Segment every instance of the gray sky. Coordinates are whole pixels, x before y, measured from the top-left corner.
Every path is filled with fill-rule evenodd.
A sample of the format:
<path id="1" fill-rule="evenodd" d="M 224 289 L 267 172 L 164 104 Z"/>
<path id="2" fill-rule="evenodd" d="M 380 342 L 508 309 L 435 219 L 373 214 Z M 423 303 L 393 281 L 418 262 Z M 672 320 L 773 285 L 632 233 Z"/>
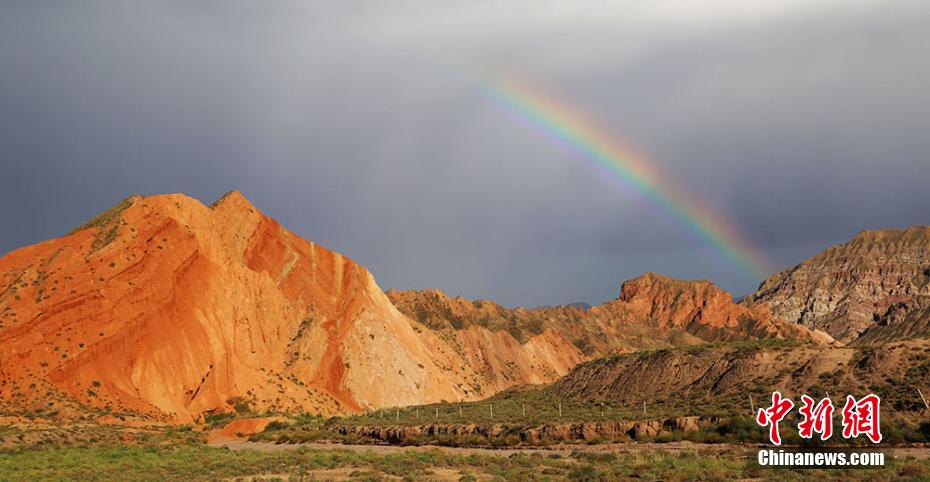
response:
<path id="1" fill-rule="evenodd" d="M 608 131 L 631 141 L 654 162 L 739 227 L 781 270 L 863 229 L 930 224 L 930 94 L 926 83 L 930 75 L 930 4 L 924 1 L 782 1 L 552 2 L 547 0 L 206 2 L 112 0 L 85 2 L 3 2 L 0 6 L 0 253 L 60 235 L 130 193 L 185 192 L 208 203 L 233 188 L 294 231 L 365 263 L 384 288 L 442 288 L 451 294 L 494 299 L 508 305 L 537 305 L 579 301 L 598 302 L 615 297 L 621 281 L 647 271 L 712 280 L 738 295 L 752 291 L 761 281 L 719 255 L 649 199 L 621 187 L 495 105 L 481 89 L 479 72 L 514 75 L 541 87 L 596 119 Z"/>

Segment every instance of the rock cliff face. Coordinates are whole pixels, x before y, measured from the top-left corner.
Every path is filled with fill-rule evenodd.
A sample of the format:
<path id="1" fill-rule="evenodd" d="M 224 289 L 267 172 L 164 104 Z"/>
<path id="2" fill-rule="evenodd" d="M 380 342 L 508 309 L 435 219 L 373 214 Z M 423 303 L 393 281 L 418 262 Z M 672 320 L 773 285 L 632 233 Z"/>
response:
<path id="1" fill-rule="evenodd" d="M 832 338 L 823 333 L 797 327 L 774 318 L 766 307 L 748 308 L 734 303 L 731 295 L 708 281 L 683 281 L 652 273 L 648 273 L 623 284 L 619 298 L 615 301 L 591 310 L 596 316 L 601 311 L 609 312 L 621 310 L 627 312 L 627 318 L 639 322 L 660 333 L 668 333 L 671 341 L 676 334 L 687 333 L 706 341 L 720 341 L 740 339 L 794 338 L 826 343 L 832 342 Z"/>
<path id="2" fill-rule="evenodd" d="M 863 231 L 846 243 L 834 246 L 790 269 L 772 276 L 763 282 L 758 291 L 742 300 L 748 306 L 769 305 L 775 317 L 826 331 L 844 343 L 879 341 L 930 334 L 927 315 L 930 308 L 930 227 L 915 227 L 899 230 Z"/>
<path id="3" fill-rule="evenodd" d="M 185 195 L 132 196 L 69 235 L 11 252 L 0 259 L 0 409 L 61 415 L 132 415 L 184 422 L 210 413 L 250 405 L 255 409 L 330 414 L 358 411 L 369 408 L 484 397 L 516 384 L 552 382 L 584 357 L 557 332 L 544 331 L 519 342 L 507 333 L 476 326 L 450 334 L 433 331 L 401 314 L 379 288 L 370 272 L 354 261 L 295 235 L 258 210 L 240 194 L 233 191 L 209 207 Z"/>
<path id="4" fill-rule="evenodd" d="M 464 437 L 477 435 L 486 438 L 500 438 L 509 436 L 517 438 L 522 442 L 530 444 L 549 444 L 556 442 L 587 440 L 638 440 L 657 436 L 663 432 L 692 432 L 710 424 L 713 420 L 690 416 L 685 416 L 661 420 L 613 421 L 545 424 L 529 427 L 500 424 L 481 425 L 477 424 L 459 425 L 455 424 L 348 426 L 335 427 L 333 431 L 341 435 L 349 435 L 366 438 L 372 441 L 393 444 L 416 444 L 425 441 L 429 442 L 433 437 L 444 436 Z"/>
<path id="5" fill-rule="evenodd" d="M 451 298 L 438 290 L 415 291 L 388 291 L 388 296 L 401 312 L 439 331 L 477 326 L 509 331 L 518 339 L 525 339 L 548 330 L 560 333 L 591 358 L 611 353 L 738 339 L 781 338 L 796 338 L 822 343 L 833 342 L 828 335 L 774 319 L 765 306 L 750 308 L 734 304 L 731 295 L 707 281 L 683 281 L 652 273 L 648 273 L 623 284 L 619 297 L 615 300 L 587 309 L 570 306 L 535 308 L 506 308 L 487 300 L 471 301 L 459 297 Z"/>

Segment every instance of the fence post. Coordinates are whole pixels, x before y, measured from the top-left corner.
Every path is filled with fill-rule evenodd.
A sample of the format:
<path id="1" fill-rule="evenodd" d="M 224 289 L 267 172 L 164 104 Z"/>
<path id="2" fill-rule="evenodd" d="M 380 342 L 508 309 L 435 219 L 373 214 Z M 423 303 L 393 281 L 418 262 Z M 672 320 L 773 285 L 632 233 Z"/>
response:
<path id="1" fill-rule="evenodd" d="M 435 414 L 437 421 L 439 416 L 438 406 L 435 410 Z"/>
<path id="2" fill-rule="evenodd" d="M 525 419 L 526 415 L 525 410 L 525 403 L 521 404 L 522 411 L 522 415 Z"/>
<path id="3" fill-rule="evenodd" d="M 558 405 L 559 417 L 562 417 L 562 406 L 561 401 Z"/>
<path id="4" fill-rule="evenodd" d="M 754 416 L 755 415 L 755 411 L 754 404 L 751 394 L 749 394 L 749 400 L 751 407 L 751 412 Z"/>
<path id="5" fill-rule="evenodd" d="M 396 421 L 399 421 L 399 409 L 400 408 L 396 409 Z"/>
<path id="6" fill-rule="evenodd" d="M 489 404 L 490 413 L 490 417 L 493 419 L 494 418 L 493 409 L 493 404 Z"/>
<path id="7" fill-rule="evenodd" d="M 458 407 L 459 411 L 459 415 L 461 419 L 462 416 L 462 407 L 461 405 Z"/>
<path id="8" fill-rule="evenodd" d="M 924 396 L 922 392 L 919 387 L 915 387 L 922 401 L 925 406 L 925 408 L 930 409 L 930 405 Z"/>
<path id="9" fill-rule="evenodd" d="M 645 417 L 647 415 L 646 408 L 646 402 L 647 401 L 643 400 L 643 413 Z"/>

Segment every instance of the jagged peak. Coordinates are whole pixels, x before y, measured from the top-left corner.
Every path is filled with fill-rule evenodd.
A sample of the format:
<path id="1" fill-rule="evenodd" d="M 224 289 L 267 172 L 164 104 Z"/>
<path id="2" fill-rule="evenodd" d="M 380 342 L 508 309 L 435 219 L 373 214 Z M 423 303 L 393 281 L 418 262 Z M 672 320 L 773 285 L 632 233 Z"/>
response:
<path id="1" fill-rule="evenodd" d="M 241 209 L 257 210 L 254 204 L 248 199 L 238 190 L 232 190 L 227 192 L 215 201 L 209 206 L 212 209 L 234 207 Z"/>

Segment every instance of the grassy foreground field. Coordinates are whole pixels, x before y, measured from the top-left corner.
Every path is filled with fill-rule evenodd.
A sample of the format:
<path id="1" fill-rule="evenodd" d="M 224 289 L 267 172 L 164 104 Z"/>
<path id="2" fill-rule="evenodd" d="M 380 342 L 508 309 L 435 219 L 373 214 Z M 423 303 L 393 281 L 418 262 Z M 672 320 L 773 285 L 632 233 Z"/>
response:
<path id="1" fill-rule="evenodd" d="M 608 480 L 715 480 L 752 479 L 792 481 L 821 477 L 838 480 L 930 480 L 930 460 L 890 460 L 881 469 L 827 470 L 793 470 L 760 468 L 754 460 L 724 454 L 716 455 L 649 451 L 625 454 L 605 453 L 594 454 L 574 452 L 558 457 L 535 454 L 491 455 L 451 455 L 435 450 L 385 454 L 339 450 L 316 450 L 305 447 L 273 451 L 233 450 L 203 446 L 166 447 L 141 447 L 116 446 L 102 447 L 9 451 L 0 453 L 0 480 L 163 480 L 339 480 L 553 480 L 591 481 Z"/>

